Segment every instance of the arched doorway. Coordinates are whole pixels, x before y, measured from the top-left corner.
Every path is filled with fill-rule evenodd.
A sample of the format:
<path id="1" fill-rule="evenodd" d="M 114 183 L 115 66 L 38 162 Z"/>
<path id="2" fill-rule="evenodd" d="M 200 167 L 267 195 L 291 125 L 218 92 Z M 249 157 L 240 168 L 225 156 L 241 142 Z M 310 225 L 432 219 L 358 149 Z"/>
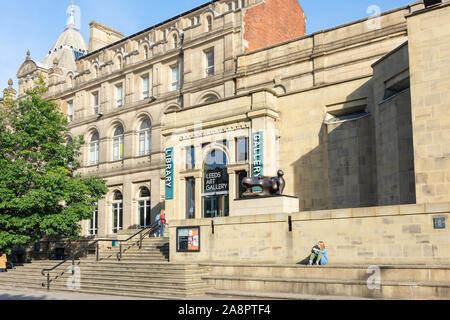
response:
<path id="1" fill-rule="evenodd" d="M 204 218 L 209 218 L 229 216 L 229 176 L 227 170 L 227 158 L 225 152 L 219 149 L 214 149 L 209 154 L 204 164 L 204 175 L 203 210 L 204 210 L 203 214 Z"/>
<path id="2" fill-rule="evenodd" d="M 121 192 L 119 191 L 115 191 L 113 196 L 112 203 L 112 230 L 113 234 L 117 234 L 119 230 L 123 230 L 123 197 Z"/>
<path id="3" fill-rule="evenodd" d="M 151 224 L 151 194 L 149 189 L 145 187 L 144 187 L 139 190 L 138 204 L 138 208 L 139 228 L 143 229 L 149 227 Z"/>

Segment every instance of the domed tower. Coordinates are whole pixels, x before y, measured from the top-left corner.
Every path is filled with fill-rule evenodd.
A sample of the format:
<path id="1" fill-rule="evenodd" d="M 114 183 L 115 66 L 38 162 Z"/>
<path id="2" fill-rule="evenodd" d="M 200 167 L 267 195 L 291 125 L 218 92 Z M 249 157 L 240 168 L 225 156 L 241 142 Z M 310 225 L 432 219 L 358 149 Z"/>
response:
<path id="1" fill-rule="evenodd" d="M 88 53 L 88 48 L 79 30 L 80 20 L 80 16 L 77 11 L 77 7 L 73 4 L 68 8 L 67 12 L 69 16 L 66 27 L 58 39 L 42 62 L 32 60 L 28 51 L 25 61 L 19 69 L 17 76 L 19 83 L 19 96 L 22 96 L 26 90 L 32 88 L 40 73 L 48 84 L 52 77 L 61 78 L 69 72 L 76 74 L 77 67 L 76 62 L 77 58 Z"/>
<path id="2" fill-rule="evenodd" d="M 76 64 L 75 59 L 88 53 L 88 48 L 79 30 L 79 15 L 76 15 L 76 8 L 73 3 L 68 10 L 70 15 L 65 29 L 42 62 L 49 67 L 53 66 L 56 57 L 58 63 L 58 67 L 62 69 L 65 74 L 69 71 L 76 72 Z"/>

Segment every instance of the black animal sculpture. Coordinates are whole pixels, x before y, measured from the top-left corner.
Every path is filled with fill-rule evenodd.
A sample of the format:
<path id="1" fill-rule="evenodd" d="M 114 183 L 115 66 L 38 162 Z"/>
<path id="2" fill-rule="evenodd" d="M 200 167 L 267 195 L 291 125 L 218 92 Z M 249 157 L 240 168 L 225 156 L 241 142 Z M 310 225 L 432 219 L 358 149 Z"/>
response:
<path id="1" fill-rule="evenodd" d="M 242 182 L 242 186 L 248 190 L 242 196 L 246 198 L 256 197 L 260 197 L 275 196 L 282 195 L 285 187 L 284 173 L 282 170 L 278 170 L 277 177 L 267 177 L 263 176 L 257 177 L 250 177 L 244 178 Z M 252 189 L 256 187 L 262 187 L 262 192 L 253 192 Z"/>

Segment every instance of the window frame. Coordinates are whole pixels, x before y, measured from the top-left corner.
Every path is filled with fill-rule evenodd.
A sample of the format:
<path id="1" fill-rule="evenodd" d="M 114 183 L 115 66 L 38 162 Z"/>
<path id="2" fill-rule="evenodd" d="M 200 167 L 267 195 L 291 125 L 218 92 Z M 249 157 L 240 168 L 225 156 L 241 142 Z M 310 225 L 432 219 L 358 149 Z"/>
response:
<path id="1" fill-rule="evenodd" d="M 120 108 L 123 107 L 124 103 L 123 98 L 124 86 L 122 82 L 120 83 L 115 84 L 115 102 L 116 108 Z M 120 100 L 119 97 L 119 88 L 120 90 Z"/>
<path id="2" fill-rule="evenodd" d="M 138 155 L 139 157 L 143 156 L 147 156 L 151 154 L 152 148 L 152 124 L 150 119 L 149 118 L 145 118 L 141 120 L 138 131 Z M 150 127 L 146 129 L 141 129 L 142 126 L 145 121 L 149 121 L 150 125 Z M 141 142 L 145 143 L 144 144 L 144 150 L 142 150 L 142 146 Z M 141 137 L 144 137 L 143 142 Z"/>
<path id="3" fill-rule="evenodd" d="M 120 125 L 115 128 L 113 135 L 113 143 L 112 147 L 113 157 L 112 155 L 113 161 L 120 161 L 124 159 L 124 138 L 125 134 L 124 129 L 122 125 Z M 122 128 L 122 132 L 124 132 L 120 135 L 115 135 L 116 131 L 120 128 Z M 118 152 L 116 155 L 116 151 Z"/>
<path id="4" fill-rule="evenodd" d="M 93 104 L 92 102 L 93 108 L 92 106 L 93 113 L 94 115 L 98 115 L 100 112 L 99 106 L 100 104 L 100 99 L 99 91 L 93 91 L 92 94 L 92 98 Z"/>
<path id="5" fill-rule="evenodd" d="M 142 94 L 142 99 L 144 100 L 149 98 L 150 96 L 150 76 L 147 74 L 141 76 Z"/>
<path id="6" fill-rule="evenodd" d="M 186 180 L 186 213 L 185 217 L 187 220 L 191 219 L 195 219 L 196 215 L 196 204 L 195 206 L 196 198 L 196 194 L 195 196 L 196 190 L 196 179 L 193 177 L 187 177 Z M 192 187 L 192 199 L 189 197 L 191 189 L 190 188 L 190 184 L 191 180 L 193 182 Z M 193 212 L 191 217 L 190 208 L 190 201 L 192 201 L 193 205 Z"/>
<path id="7" fill-rule="evenodd" d="M 73 100 L 70 100 L 66 103 L 68 104 L 67 119 L 68 123 L 72 123 L 74 120 L 74 105 Z"/>
<path id="8" fill-rule="evenodd" d="M 112 234 L 118 234 L 118 231 L 123 230 L 123 193 L 119 190 L 115 190 L 112 196 L 111 206 L 112 210 L 111 215 L 112 223 L 111 228 Z M 121 199 L 119 200 L 115 200 L 115 195 L 118 193 L 122 194 L 121 195 Z M 117 221 L 114 216 L 115 210 L 117 210 Z M 116 229 L 114 223 L 117 222 L 117 227 Z"/>
<path id="9" fill-rule="evenodd" d="M 244 136 L 240 137 L 235 138 L 235 146 L 236 158 L 235 160 L 237 164 L 244 164 L 248 162 L 249 160 L 249 138 Z M 241 141 L 244 140 L 245 142 L 245 159 L 243 160 L 240 158 L 239 141 Z"/>
<path id="10" fill-rule="evenodd" d="M 170 91 L 176 91 L 180 89 L 180 69 L 178 61 L 177 63 L 173 65 L 170 67 L 171 71 L 171 82 Z M 174 71 L 176 70 L 177 79 L 174 82 Z"/>
<path id="11" fill-rule="evenodd" d="M 100 140 L 100 136 L 98 132 L 97 131 L 91 135 L 91 138 L 89 144 L 88 166 L 94 166 L 99 164 L 99 152 Z M 95 135 L 97 135 L 98 138 L 99 139 L 94 141 L 92 140 Z M 92 158 L 92 156 L 94 153 L 94 158 Z"/>
<path id="12" fill-rule="evenodd" d="M 205 78 L 211 77 L 215 75 L 215 55 L 214 48 L 210 48 L 210 49 L 204 51 L 205 67 Z M 210 57 L 212 57 L 212 61 L 211 62 Z M 213 62 L 212 63 L 212 64 L 209 63 Z"/>

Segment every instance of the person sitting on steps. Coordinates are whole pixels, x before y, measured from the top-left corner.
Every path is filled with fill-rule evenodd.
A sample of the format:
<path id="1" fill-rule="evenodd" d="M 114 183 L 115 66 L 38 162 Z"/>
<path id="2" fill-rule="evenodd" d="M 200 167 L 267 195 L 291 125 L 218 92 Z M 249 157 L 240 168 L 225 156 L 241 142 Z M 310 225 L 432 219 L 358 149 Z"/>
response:
<path id="1" fill-rule="evenodd" d="M 310 255 L 309 265 L 313 265 L 315 262 L 315 265 L 326 265 L 328 261 L 327 254 L 327 250 L 323 241 L 319 241 L 318 244 L 313 247 L 311 251 L 311 257 Z"/>

